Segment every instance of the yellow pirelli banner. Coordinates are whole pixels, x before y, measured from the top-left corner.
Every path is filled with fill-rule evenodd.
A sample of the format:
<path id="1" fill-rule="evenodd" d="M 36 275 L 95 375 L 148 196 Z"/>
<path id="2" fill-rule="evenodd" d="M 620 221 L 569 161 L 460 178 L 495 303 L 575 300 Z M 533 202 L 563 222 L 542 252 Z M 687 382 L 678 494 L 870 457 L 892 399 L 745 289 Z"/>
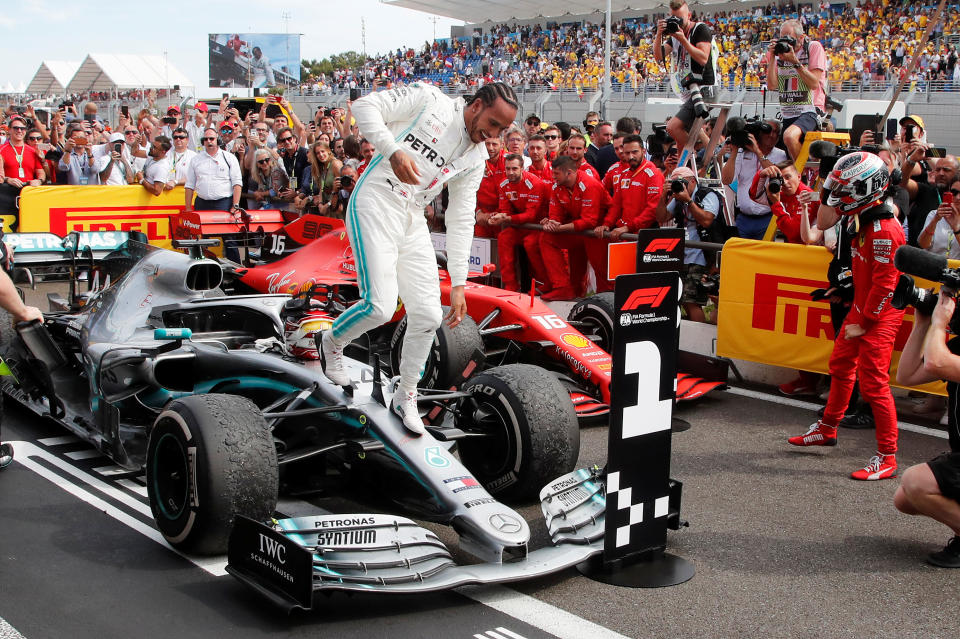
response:
<path id="1" fill-rule="evenodd" d="M 170 219 L 184 210 L 185 196 L 183 187 L 178 187 L 155 196 L 149 193 L 141 186 L 64 186 L 25 187 L 21 193 L 18 232 L 50 232 L 62 236 L 72 231 L 137 231 L 146 234 L 152 244 L 166 248 L 171 248 Z M 6 220 L 6 228 L 10 229 L 10 222 Z"/>
<path id="2" fill-rule="evenodd" d="M 719 303 L 717 352 L 720 356 L 827 374 L 834 336 L 828 300 L 814 301 L 809 297 L 812 290 L 829 287 L 826 274 L 832 256 L 825 248 L 733 238 L 724 245 L 722 255 L 720 299 Z M 895 385 L 896 365 L 913 325 L 913 308 L 908 308 L 897 336 L 891 370 L 891 382 Z M 919 387 L 923 391 L 945 394 L 945 385 L 940 382 Z M 917 285 L 929 287 L 935 284 L 918 279 Z"/>

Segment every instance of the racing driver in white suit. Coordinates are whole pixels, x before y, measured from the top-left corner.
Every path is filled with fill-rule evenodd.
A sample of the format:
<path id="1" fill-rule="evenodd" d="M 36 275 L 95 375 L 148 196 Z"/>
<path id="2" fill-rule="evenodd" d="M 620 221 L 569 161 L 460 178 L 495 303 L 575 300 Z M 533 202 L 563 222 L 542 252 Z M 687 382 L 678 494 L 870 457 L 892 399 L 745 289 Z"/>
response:
<path id="1" fill-rule="evenodd" d="M 454 328 L 467 312 L 464 292 L 475 221 L 476 196 L 487 155 L 484 140 L 499 136 L 515 119 L 518 107 L 516 95 L 510 87 L 500 82 L 483 85 L 473 96 L 452 99 L 431 86 L 418 83 L 368 95 L 352 103 L 352 112 L 362 135 L 378 150 L 358 181 L 347 208 L 346 225 L 357 269 L 361 300 L 342 314 L 322 337 L 324 372 L 333 383 L 346 386 L 352 383 L 343 367 L 343 347 L 361 334 L 389 320 L 396 310 L 398 295 L 405 306 L 408 322 L 402 350 L 399 386 L 393 400 L 393 410 L 402 417 L 405 428 L 419 435 L 426 432 L 417 407 L 417 386 L 442 315 L 437 264 L 424 213 L 425 206 L 447 185 L 450 200 L 445 214 L 447 265 L 452 284 L 450 309 L 445 319 Z"/>

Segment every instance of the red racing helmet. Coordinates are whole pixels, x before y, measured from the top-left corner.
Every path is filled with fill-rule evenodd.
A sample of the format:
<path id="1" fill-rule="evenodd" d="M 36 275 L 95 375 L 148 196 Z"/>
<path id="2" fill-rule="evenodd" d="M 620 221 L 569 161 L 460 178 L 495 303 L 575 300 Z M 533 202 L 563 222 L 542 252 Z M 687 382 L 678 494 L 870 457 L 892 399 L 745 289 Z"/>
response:
<path id="1" fill-rule="evenodd" d="M 886 165 L 880 157 L 871 153 L 861 151 L 846 154 L 837 161 L 833 170 L 822 185 L 831 192 L 825 204 L 833 207 L 842 215 L 854 215 L 884 199 L 889 181 L 889 172 Z"/>

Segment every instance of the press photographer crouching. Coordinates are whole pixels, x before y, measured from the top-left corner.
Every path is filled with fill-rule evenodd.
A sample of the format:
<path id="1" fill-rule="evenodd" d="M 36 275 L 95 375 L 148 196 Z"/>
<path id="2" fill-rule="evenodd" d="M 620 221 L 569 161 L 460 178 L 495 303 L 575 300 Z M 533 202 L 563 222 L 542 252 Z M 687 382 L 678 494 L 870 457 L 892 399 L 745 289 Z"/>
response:
<path id="1" fill-rule="evenodd" d="M 669 71 L 673 79 L 674 90 L 683 102 L 680 110 L 667 124 L 667 132 L 676 142 L 679 149 L 683 149 L 687 143 L 689 131 L 697 117 L 707 118 L 709 114 L 703 101 L 715 98 L 716 76 L 712 51 L 713 34 L 708 24 L 690 21 L 691 12 L 686 0 L 670 0 L 669 5 L 671 15 L 664 20 L 658 20 L 653 49 L 656 61 L 661 64 L 669 57 Z"/>
<path id="2" fill-rule="evenodd" d="M 753 200 L 767 205 L 776 219 L 777 226 L 789 243 L 804 244 L 801 234 L 802 216 L 806 215 L 811 225 L 816 223 L 816 206 L 811 204 L 817 200 L 809 187 L 801 182 L 799 174 L 792 162 L 786 160 L 773 166 L 768 167 L 757 173 L 750 188 L 750 196 Z"/>
<path id="3" fill-rule="evenodd" d="M 960 336 L 947 341 L 947 331 L 960 335 L 960 323 L 956 317 L 956 292 L 960 286 L 960 272 L 946 268 L 946 259 L 912 247 L 902 247 L 896 255 L 896 264 L 900 270 L 944 283 L 939 296 L 915 289 L 912 278 L 903 274 L 894 303 L 915 305 L 913 330 L 904 348 L 898 365 L 897 380 L 900 384 L 912 386 L 938 380 L 947 381 L 948 405 L 948 426 L 950 450 L 928 462 L 910 467 L 903 475 L 901 483 L 894 496 L 894 506 L 904 514 L 929 516 L 952 530 L 953 536 L 943 550 L 929 554 L 926 560 L 933 565 L 946 568 L 960 568 L 960 427 L 958 423 L 958 382 L 960 378 Z"/>

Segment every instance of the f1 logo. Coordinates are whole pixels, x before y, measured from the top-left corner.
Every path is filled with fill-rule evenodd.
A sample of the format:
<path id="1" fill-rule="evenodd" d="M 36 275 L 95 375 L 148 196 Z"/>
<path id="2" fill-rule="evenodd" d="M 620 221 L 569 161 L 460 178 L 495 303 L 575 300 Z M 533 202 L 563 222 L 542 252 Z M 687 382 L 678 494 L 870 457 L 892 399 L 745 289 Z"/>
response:
<path id="1" fill-rule="evenodd" d="M 671 287 L 654 287 L 634 290 L 627 299 L 620 311 L 629 311 L 645 305 L 654 308 L 659 307 L 669 291 Z"/>
<path id="2" fill-rule="evenodd" d="M 649 243 L 644 249 L 644 253 L 660 251 L 668 252 L 673 250 L 680 242 L 680 238 L 656 238 Z"/>

